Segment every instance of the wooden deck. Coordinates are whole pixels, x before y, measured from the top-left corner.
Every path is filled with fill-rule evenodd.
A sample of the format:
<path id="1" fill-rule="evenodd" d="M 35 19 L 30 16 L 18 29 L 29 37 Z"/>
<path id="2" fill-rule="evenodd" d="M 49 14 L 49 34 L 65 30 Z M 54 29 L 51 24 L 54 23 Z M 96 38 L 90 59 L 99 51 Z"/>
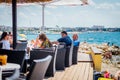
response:
<path id="1" fill-rule="evenodd" d="M 92 62 L 78 62 L 78 64 L 74 65 L 70 66 L 72 67 L 67 67 L 65 70 L 61 71 L 56 71 L 55 75 L 54 76 L 54 77 L 45 78 L 44 80 L 93 80 L 93 71 Z"/>
<path id="2" fill-rule="evenodd" d="M 78 61 L 81 62 L 93 62 L 92 58 L 90 54 L 80 53 L 78 53 Z"/>

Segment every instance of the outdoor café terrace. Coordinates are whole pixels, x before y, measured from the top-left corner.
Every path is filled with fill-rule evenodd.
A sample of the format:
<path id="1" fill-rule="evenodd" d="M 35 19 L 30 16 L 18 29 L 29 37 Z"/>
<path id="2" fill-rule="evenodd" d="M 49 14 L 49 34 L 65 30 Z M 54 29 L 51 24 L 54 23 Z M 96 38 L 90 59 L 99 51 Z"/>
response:
<path id="1" fill-rule="evenodd" d="M 6 78 L 6 74 L 4 71 L 7 71 L 7 75 L 10 72 L 11 76 L 9 77 L 7 76 L 7 78 L 15 80 L 19 78 L 21 80 L 21 74 L 24 74 L 25 77 L 23 78 L 28 77 L 26 74 L 29 70 L 29 73 L 32 75 L 29 75 L 29 79 L 28 80 L 64 80 L 93 80 L 93 69 L 100 71 L 101 69 L 101 62 L 97 63 L 95 59 L 99 59 L 101 58 L 97 56 L 101 56 L 99 52 L 98 52 L 96 48 L 90 49 L 95 51 L 90 55 L 84 54 L 85 53 L 80 53 L 79 49 L 79 45 L 78 47 L 67 47 L 65 48 L 64 44 L 61 44 L 52 48 L 48 49 L 42 49 L 34 48 L 34 49 L 30 51 L 30 53 L 29 57 L 25 58 L 24 57 L 26 53 L 26 52 L 23 48 L 23 46 L 25 46 L 25 44 L 26 43 L 22 42 L 24 45 L 21 46 L 21 44 L 18 44 L 19 48 L 18 46 L 15 50 L 8 50 L 0 49 L 0 54 L 3 55 L 7 55 L 7 62 L 5 66 L 5 64 L 1 66 L 0 67 L 2 76 L 0 77 Z M 15 72 L 14 72 L 8 71 L 11 70 L 15 70 Z M 17 76 L 14 74 L 18 74 Z M 29 66 L 27 65 L 30 65 L 30 68 Z M 31 69 L 31 65 L 32 67 Z M 20 69 L 20 73 L 19 71 Z M 3 78 L 2 80 L 4 80 Z"/>
<path id="2" fill-rule="evenodd" d="M 26 50 L 27 41 L 25 42 L 17 43 L 17 16 L 17 2 L 20 3 L 27 3 L 32 2 L 30 3 L 36 2 L 34 3 L 38 2 L 42 3 L 43 13 L 44 13 L 44 8 L 45 4 L 43 3 L 48 2 L 53 0 L 0 0 L 0 3 L 3 3 L 12 4 L 12 17 L 13 39 L 13 50 L 0 49 L 0 54 L 2 59 L 0 67 L 0 80 L 17 80 L 21 79 L 32 80 L 44 80 L 42 79 L 49 80 L 93 80 L 93 68 L 94 68 L 99 71 L 100 71 L 100 66 L 101 64 L 96 63 L 96 58 L 94 57 L 100 58 L 99 56 L 101 55 L 97 54 L 94 54 L 94 50 L 92 56 L 92 60 L 88 57 L 86 58 L 86 56 L 82 57 L 78 55 L 79 53 L 78 51 L 79 47 L 73 47 L 73 45 L 69 46 L 70 47 L 65 47 L 65 45 L 63 44 L 55 46 L 49 49 L 33 49 L 30 51 L 30 55 L 28 52 L 27 54 L 25 48 Z M 78 0 L 70 0 L 69 4 L 67 5 L 84 5 L 88 4 L 87 0 L 82 0 L 78 2 L 79 1 Z M 42 27 L 44 27 L 44 14 L 41 15 L 43 20 L 42 23 Z M 68 1 L 62 0 L 60 2 L 62 1 L 66 3 L 64 4 L 65 6 Z M 0 43 L 0 48 L 2 44 L 3 43 Z M 73 3 L 72 2 L 72 1 L 76 3 L 75 4 Z M 87 59 L 88 60 L 83 60 L 86 59 Z M 80 59 L 82 60 L 77 60 Z"/>

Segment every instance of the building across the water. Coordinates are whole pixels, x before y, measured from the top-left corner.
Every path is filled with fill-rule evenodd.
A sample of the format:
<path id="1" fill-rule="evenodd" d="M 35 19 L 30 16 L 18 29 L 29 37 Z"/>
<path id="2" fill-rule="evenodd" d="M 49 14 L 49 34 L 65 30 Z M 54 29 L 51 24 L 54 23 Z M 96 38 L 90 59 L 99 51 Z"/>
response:
<path id="1" fill-rule="evenodd" d="M 58 32 L 56 33 L 63 31 L 63 30 L 69 32 L 94 32 L 98 31 L 102 32 L 100 31 L 109 32 L 120 32 L 120 27 L 116 28 L 105 28 L 104 26 L 98 25 L 94 25 L 91 27 L 58 27 L 60 26 L 54 27 L 47 27 L 44 29 L 48 32 L 46 33 L 54 33 Z M 40 27 L 18 27 L 17 29 L 18 33 L 29 34 L 36 34 L 40 33 Z M 7 31 L 10 32 L 8 31 L 12 32 L 12 27 L 8 26 L 0 25 L 0 31 L 4 32 L 2 31 Z"/>
<path id="2" fill-rule="evenodd" d="M 104 26 L 100 25 L 93 25 L 92 28 L 95 29 L 101 29 L 106 28 Z"/>

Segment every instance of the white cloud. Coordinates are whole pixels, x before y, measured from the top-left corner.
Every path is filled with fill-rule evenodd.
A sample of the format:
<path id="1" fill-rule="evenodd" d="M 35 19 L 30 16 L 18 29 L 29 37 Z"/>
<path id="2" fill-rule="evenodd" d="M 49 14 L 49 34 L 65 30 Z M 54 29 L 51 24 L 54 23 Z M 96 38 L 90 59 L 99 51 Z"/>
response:
<path id="1" fill-rule="evenodd" d="M 115 3 L 115 5 L 120 7 L 120 3 L 118 2 L 119 3 Z"/>
<path id="2" fill-rule="evenodd" d="M 93 6 L 97 4 L 92 0 L 88 0 L 88 4 L 90 5 L 94 5 Z"/>
<path id="3" fill-rule="evenodd" d="M 37 14 L 33 12 L 32 14 L 31 12 L 31 16 L 37 16 Z"/>
<path id="4" fill-rule="evenodd" d="M 50 15 L 52 14 L 50 11 L 46 10 L 45 9 L 45 14 Z"/>
<path id="5" fill-rule="evenodd" d="M 5 19 L 3 15 L 0 15 L 0 18 L 3 22 Z"/>
<path id="6" fill-rule="evenodd" d="M 48 5 L 46 6 L 47 8 L 56 9 L 57 7 L 58 6 L 53 6 Z"/>
<path id="7" fill-rule="evenodd" d="M 23 7 L 22 10 L 23 8 L 26 12 L 30 12 L 31 11 L 29 7 Z"/>
<path id="8" fill-rule="evenodd" d="M 54 27 L 55 25 L 59 25 L 60 27 L 65 26 L 65 27 L 70 26 L 84 26 L 88 27 L 96 24 L 96 25 L 113 26 L 111 27 L 118 26 L 119 26 L 120 16 L 119 17 L 120 11 L 119 9 L 120 3 L 100 3 L 98 4 L 93 2 L 93 6 L 92 7 L 89 5 L 84 7 L 78 6 L 73 7 L 69 6 L 70 7 L 62 6 L 47 6 L 45 9 L 45 26 L 50 26 Z M 41 6 L 39 5 L 35 6 L 19 6 L 18 9 L 18 26 L 37 26 L 37 27 L 41 26 L 41 12 Z M 11 7 L 0 6 L 0 24 L 10 24 L 11 20 Z M 95 8 L 95 9 L 93 8 L 94 6 Z"/>
<path id="9" fill-rule="evenodd" d="M 100 4 L 96 4 L 95 7 L 99 9 L 114 9 L 115 7 L 115 5 L 111 3 L 104 3 Z"/>
<path id="10" fill-rule="evenodd" d="M 116 16 L 120 17 L 119 14 L 120 16 L 120 11 L 114 11 L 110 13 L 113 15 L 118 15 Z"/>
<path id="11" fill-rule="evenodd" d="M 29 17 L 22 12 L 20 12 L 18 13 L 19 17 L 27 18 Z"/>

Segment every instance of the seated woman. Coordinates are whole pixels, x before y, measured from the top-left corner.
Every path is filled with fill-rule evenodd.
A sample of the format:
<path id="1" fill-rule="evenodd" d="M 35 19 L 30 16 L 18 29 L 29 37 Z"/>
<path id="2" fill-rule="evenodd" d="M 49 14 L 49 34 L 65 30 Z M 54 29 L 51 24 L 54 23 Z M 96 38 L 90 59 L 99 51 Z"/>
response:
<path id="1" fill-rule="evenodd" d="M 40 48 L 45 48 L 52 47 L 52 44 L 46 36 L 45 34 L 41 33 L 39 36 L 39 40 L 41 41 L 41 45 Z"/>
<path id="2" fill-rule="evenodd" d="M 79 46 L 79 42 L 80 43 L 78 39 L 78 35 L 77 34 L 73 34 L 72 39 L 73 37 L 73 42 L 74 46 Z"/>
<path id="3" fill-rule="evenodd" d="M 9 34 L 9 39 L 10 45 L 13 45 L 13 36 L 11 32 L 9 32 L 8 36 Z"/>
<path id="4" fill-rule="evenodd" d="M 33 41 L 33 47 L 40 47 L 41 43 L 39 39 L 39 37 L 37 37 L 36 40 Z"/>
<path id="5" fill-rule="evenodd" d="M 8 33 L 7 32 L 3 32 L 1 36 L 0 41 L 0 42 L 4 43 L 2 45 L 2 49 L 11 49 L 10 46 Z"/>

